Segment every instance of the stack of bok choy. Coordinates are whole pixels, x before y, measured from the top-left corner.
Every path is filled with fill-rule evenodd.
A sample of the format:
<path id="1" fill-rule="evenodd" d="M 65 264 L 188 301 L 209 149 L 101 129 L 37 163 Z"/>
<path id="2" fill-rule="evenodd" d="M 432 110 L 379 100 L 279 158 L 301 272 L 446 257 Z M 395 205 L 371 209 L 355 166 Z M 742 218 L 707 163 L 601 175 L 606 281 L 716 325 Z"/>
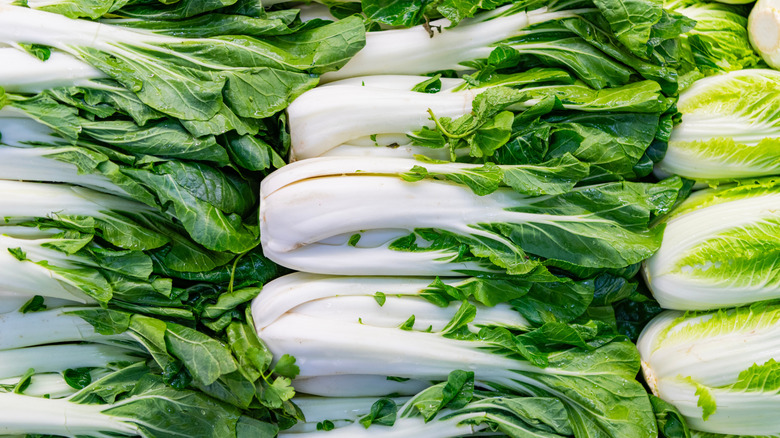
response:
<path id="1" fill-rule="evenodd" d="M 415 26 L 368 32 L 365 47 L 340 70 L 322 75 L 323 85 L 302 94 L 288 108 L 292 162 L 263 179 L 260 191 L 260 234 L 264 254 L 278 264 L 299 271 L 268 283 L 251 305 L 255 328 L 276 359 L 287 353 L 295 357 L 299 372 L 293 381 L 306 422 L 283 432 L 282 436 L 412 436 L 449 437 L 495 434 L 516 437 L 656 437 L 675 410 L 650 396 L 636 377 L 641 363 L 635 346 L 617 331 L 612 302 L 636 294 L 639 263 L 658 251 L 664 227 L 650 224 L 671 210 L 687 188 L 678 176 L 655 183 L 649 173 L 662 158 L 672 129 L 682 34 L 696 23 L 651 1 L 627 7 L 619 1 L 525 1 L 455 10 L 442 3 L 426 9 L 378 8 L 371 0 L 360 4 L 369 20 L 387 26 Z M 437 8 L 443 19 L 428 22 L 425 18 Z"/>
<path id="2" fill-rule="evenodd" d="M 318 75 L 343 65 L 364 43 L 365 28 L 360 18 L 303 23 L 294 9 L 265 12 L 260 4 L 242 0 L 213 2 L 82 1 L 0 2 L 0 207 L 4 221 L 0 228 L 0 363 L 0 435 L 105 437 L 110 436 L 270 437 L 301 418 L 300 410 L 289 401 L 293 394 L 289 379 L 297 373 L 291 356 L 271 366 L 271 355 L 254 331 L 248 306 L 263 284 L 282 271 L 261 254 L 257 217 L 259 180 L 273 168 L 284 165 L 286 116 L 281 112 L 293 98 L 316 85 Z"/>

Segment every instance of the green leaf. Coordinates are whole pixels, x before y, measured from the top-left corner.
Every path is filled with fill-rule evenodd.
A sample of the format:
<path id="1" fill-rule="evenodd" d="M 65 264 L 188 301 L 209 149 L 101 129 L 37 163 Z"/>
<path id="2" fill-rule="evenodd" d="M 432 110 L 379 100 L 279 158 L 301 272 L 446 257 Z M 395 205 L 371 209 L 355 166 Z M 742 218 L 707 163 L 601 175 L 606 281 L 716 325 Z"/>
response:
<path id="1" fill-rule="evenodd" d="M 414 325 L 415 321 L 415 316 L 411 315 L 404 323 L 399 326 L 400 329 L 403 330 L 409 331 L 413 330 Z"/>
<path id="2" fill-rule="evenodd" d="M 429 79 L 423 81 L 417 84 L 413 87 L 411 91 L 426 93 L 438 93 L 441 89 L 441 73 L 433 76 Z"/>
<path id="3" fill-rule="evenodd" d="M 63 377 L 65 381 L 69 386 L 78 390 L 82 389 L 89 385 L 92 381 L 92 377 L 90 372 L 92 368 L 78 368 L 76 369 L 68 369 L 63 372 Z"/>
<path id="4" fill-rule="evenodd" d="M 45 305 L 43 296 L 37 295 L 26 302 L 19 310 L 22 314 L 26 313 L 46 310 L 47 306 Z"/>
<path id="5" fill-rule="evenodd" d="M 249 325 L 236 322 L 231 322 L 227 327 L 226 331 L 228 342 L 238 361 L 239 366 L 239 370 L 249 381 L 254 382 L 267 373 L 267 370 L 273 359 L 273 355 L 264 343 L 258 338 L 256 333 Z"/>
<path id="6" fill-rule="evenodd" d="M 28 260 L 27 257 L 26 253 L 20 248 L 8 248 L 8 252 L 15 258 L 20 261 L 23 261 Z"/>
<path id="7" fill-rule="evenodd" d="M 291 379 L 296 377 L 300 372 L 299 367 L 295 364 L 296 360 L 294 357 L 286 354 L 283 354 L 278 360 L 275 366 L 274 365 L 273 373 L 281 376 L 286 377 Z"/>
<path id="8" fill-rule="evenodd" d="M 291 384 L 291 380 L 288 378 L 279 376 L 270 384 L 264 381 L 262 382 L 261 400 L 264 405 L 274 409 L 278 409 L 282 407 L 285 401 L 290 400 L 294 396 L 295 392 Z"/>
<path id="9" fill-rule="evenodd" d="M 348 243 L 349 246 L 355 247 L 359 241 L 361 237 L 361 235 L 360 233 L 356 233 L 351 236 L 350 237 Z"/>
<path id="10" fill-rule="evenodd" d="M 663 2 L 654 0 L 598 0 L 594 2 L 610 25 L 617 39 L 633 53 L 642 58 L 648 59 L 651 48 L 648 44 L 653 28 L 661 19 L 663 12 Z"/>
<path id="11" fill-rule="evenodd" d="M 385 426 L 393 426 L 396 420 L 397 414 L 397 404 L 390 399 L 384 398 L 375 402 L 372 406 L 369 414 L 363 417 L 358 420 L 366 429 L 373 424 L 377 424 Z"/>
<path id="12" fill-rule="evenodd" d="M 191 328 L 168 322 L 166 324 L 165 341 L 167 348 L 171 355 L 181 360 L 195 379 L 206 385 L 211 384 L 224 374 L 228 374 L 238 369 L 238 364 L 228 348 L 219 341 Z"/>
<path id="13" fill-rule="evenodd" d="M 697 398 L 697 406 L 702 407 L 702 420 L 706 421 L 708 417 L 715 413 L 717 409 L 717 405 L 715 397 L 710 388 L 697 382 L 691 378 L 687 377 L 682 379 L 696 388 L 695 395 Z"/>
<path id="14" fill-rule="evenodd" d="M 691 433 L 684 418 L 677 409 L 673 405 L 654 395 L 650 395 L 650 399 L 657 419 L 659 431 L 665 438 L 691 438 Z"/>
<path id="15" fill-rule="evenodd" d="M 29 386 L 32 382 L 32 378 L 35 374 L 35 370 L 32 368 L 30 368 L 21 376 L 16 384 L 13 388 L 11 392 L 15 394 L 23 394 L 24 392 Z"/>
<path id="16" fill-rule="evenodd" d="M 124 333 L 130 327 L 132 314 L 128 313 L 109 309 L 94 308 L 90 309 L 82 309 L 68 312 L 80 317 L 92 325 L 95 331 L 103 335 L 114 335 Z"/>

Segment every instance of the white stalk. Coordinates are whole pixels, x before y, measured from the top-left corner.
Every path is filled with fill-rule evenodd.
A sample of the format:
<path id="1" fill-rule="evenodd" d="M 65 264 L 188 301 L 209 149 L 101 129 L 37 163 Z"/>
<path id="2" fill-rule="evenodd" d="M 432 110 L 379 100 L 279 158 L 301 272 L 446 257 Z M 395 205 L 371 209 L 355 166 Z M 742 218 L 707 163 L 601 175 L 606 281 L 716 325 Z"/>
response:
<path id="1" fill-rule="evenodd" d="M 49 269 L 36 263 L 44 260 L 57 267 L 76 268 L 75 262 L 86 261 L 79 257 L 66 255 L 56 250 L 44 248 L 39 245 L 47 240 L 33 241 L 0 235 L 0 289 L 7 291 L 19 296 L 26 296 L 26 301 L 36 295 L 73 301 L 84 304 L 95 302 L 67 280 Z M 8 249 L 21 248 L 26 254 L 29 260 L 21 261 L 11 254 Z M 1 227 L 0 232 L 4 232 Z"/>
<path id="2" fill-rule="evenodd" d="M 377 396 L 400 395 L 413 395 L 430 386 L 431 382 L 413 379 L 401 381 L 391 379 L 386 376 L 349 374 L 351 375 L 339 375 L 317 376 L 295 379 L 295 385 L 296 394 L 322 395 L 331 400 L 337 400 L 344 397 L 371 397 L 375 401 Z M 306 417 L 307 421 L 313 421 L 307 413 Z M 297 396 L 294 401 L 298 402 Z"/>
<path id="3" fill-rule="evenodd" d="M 55 182 L 72 184 L 119 196 L 127 196 L 126 192 L 103 175 L 97 174 L 86 174 L 80 173 L 78 168 L 73 164 L 61 161 L 50 156 L 67 152 L 76 149 L 70 146 L 38 147 L 19 147 L 5 146 L 0 142 L 0 178 L 7 180 Z"/>
<path id="4" fill-rule="evenodd" d="M 327 432 L 318 431 L 296 432 L 285 431 L 280 433 L 278 437 L 327 437 L 336 435 L 340 438 L 406 438 L 411 437 L 444 438 L 464 436 L 470 435 L 480 430 L 487 428 L 487 424 L 478 426 L 465 423 L 458 424 L 470 418 L 485 416 L 483 412 L 478 413 L 466 414 L 453 417 L 446 420 L 434 420 L 426 423 L 422 417 L 407 417 L 398 419 L 392 427 L 379 425 L 372 425 L 368 430 L 361 423 L 356 423 Z"/>
<path id="5" fill-rule="evenodd" d="M 275 355 L 286 353 L 296 357 L 300 370 L 299 378 L 319 376 L 354 375 L 367 375 L 392 376 L 434 381 L 446 380 L 448 373 L 455 369 L 474 371 L 478 381 L 492 381 L 496 379 L 515 379 L 522 382 L 530 380 L 517 372 L 569 374 L 561 370 L 544 370 L 521 360 L 513 359 L 481 350 L 488 345 L 478 341 L 463 341 L 444 338 L 438 334 L 377 327 L 356 323 L 348 323 L 319 319 L 297 314 L 287 314 L 257 333 Z"/>
<path id="6" fill-rule="evenodd" d="M 469 262 L 454 262 L 455 254 L 448 251 L 432 251 L 408 253 L 389 249 L 389 242 L 409 233 L 404 232 L 387 239 L 385 243 L 374 247 L 362 247 L 358 250 L 346 244 L 346 235 L 343 244 L 337 245 L 322 243 L 313 243 L 288 252 L 276 253 L 270 250 L 264 250 L 264 255 L 278 263 L 293 270 L 332 275 L 385 275 L 408 276 L 465 276 L 464 272 L 487 271 L 485 267 L 477 263 Z"/>
<path id="7" fill-rule="evenodd" d="M 386 88 L 365 87 L 357 85 L 334 85 L 310 90 L 298 97 L 287 109 L 290 121 L 291 142 L 291 160 L 299 160 L 319 156 L 340 145 L 349 143 L 361 138 L 378 134 L 408 134 L 425 126 L 434 127 L 427 110 L 431 110 L 438 117 L 459 117 L 471 111 L 472 102 L 478 91 L 468 90 L 430 94 Z"/>
<path id="8" fill-rule="evenodd" d="M 123 339 L 132 340 L 130 336 L 110 336 L 98 334 L 91 325 L 80 317 L 69 313 L 81 309 L 77 307 L 73 308 L 60 308 L 26 313 L 16 312 L 0 314 L 0 331 L 2 335 L 0 339 L 0 350 L 4 350 L 39 345 L 67 342 L 90 341 L 107 343 L 117 339 Z"/>
<path id="9" fill-rule="evenodd" d="M 319 87 L 344 86 L 342 85 L 358 86 L 372 88 L 383 88 L 391 90 L 406 91 L 411 91 L 413 87 L 426 80 L 432 79 L 431 77 L 405 74 L 377 74 L 375 75 L 352 77 L 323 84 Z M 467 84 L 465 80 L 458 78 L 439 78 L 441 85 L 441 91 L 450 91 L 457 88 L 462 87 Z"/>
<path id="10" fill-rule="evenodd" d="M 302 410 L 307 422 L 300 422 L 294 425 L 292 429 L 298 429 L 302 426 L 327 420 L 347 420 L 352 422 L 369 413 L 371 406 L 377 399 L 376 397 L 326 397 L 296 396 L 295 401 L 296 405 Z M 405 403 L 410 398 L 406 397 L 392 397 L 391 399 L 399 406 Z"/>
<path id="11" fill-rule="evenodd" d="M 26 303 L 32 298 L 29 294 L 21 294 L 11 291 L 0 289 L 0 314 L 12 312 L 16 312 Z M 73 305 L 78 303 L 71 300 L 65 300 L 47 297 L 44 297 L 44 304 L 49 308 L 59 307 Z"/>
<path id="12" fill-rule="evenodd" d="M 395 134 L 378 134 L 372 141 L 370 137 L 364 137 L 352 140 L 349 144 L 342 144 L 331 149 L 319 155 L 318 157 L 340 157 L 384 158 L 412 158 L 416 156 L 424 156 L 435 160 L 450 161 L 450 151 L 444 148 L 436 149 L 411 145 L 408 137 Z M 460 156 L 462 151 L 456 151 L 456 155 Z"/>
<path id="13" fill-rule="evenodd" d="M 566 216 L 508 211 L 529 204 L 529 199 L 509 189 L 501 189 L 484 196 L 478 196 L 465 186 L 440 181 L 428 180 L 412 183 L 397 178 L 358 173 L 353 175 L 303 179 L 272 191 L 277 185 L 274 180 L 261 186 L 261 240 L 265 255 L 275 262 L 291 268 L 309 272 L 347 275 L 454 275 L 452 270 L 465 268 L 431 263 L 439 258 L 448 263 L 456 254 L 425 254 L 404 266 L 409 272 L 387 263 L 402 260 L 414 254 L 399 251 L 395 255 L 386 248 L 394 240 L 419 228 L 434 228 L 462 235 L 486 237 L 512 248 L 513 244 L 502 236 L 478 228 L 478 224 L 505 223 L 536 223 L 559 224 L 572 221 L 599 221 L 603 219 L 585 216 Z M 379 239 L 360 240 L 354 247 L 347 243 L 353 233 L 370 236 L 374 231 L 387 238 L 384 242 Z M 346 258 L 359 264 L 347 267 L 344 263 Z M 329 258 L 317 260 L 316 257 L 328 254 Z M 278 171 L 282 175 L 286 172 L 284 168 Z"/>
<path id="14" fill-rule="evenodd" d="M 356 322 L 359 318 L 364 324 L 383 327 L 397 327 L 414 314 L 417 318 L 416 323 L 422 326 L 431 326 L 434 331 L 440 331 L 450 320 L 460 305 L 458 301 L 447 307 L 439 307 L 419 296 L 432 282 L 434 278 L 358 277 L 333 277 L 299 273 L 294 273 L 275 280 L 265 285 L 262 292 L 252 303 L 252 311 L 256 328 L 263 328 L 285 313 L 293 312 L 319 318 Z M 480 307 L 474 320 L 469 326 L 473 328 L 489 325 L 499 325 L 521 329 L 530 327 L 528 321 L 506 304 L 493 307 Z M 385 302 L 380 306 L 374 297 L 379 291 L 385 295 Z M 456 286 L 464 280 L 446 279 L 445 283 Z"/>
<path id="15" fill-rule="evenodd" d="M 58 215 L 74 215 L 89 216 L 98 218 L 105 217 L 107 212 L 116 211 L 132 213 L 140 213 L 155 212 L 152 208 L 137 202 L 81 187 L 61 184 L 55 184 L 0 180 L 0 217 L 10 218 L 17 220 L 50 217 Z"/>
<path id="16" fill-rule="evenodd" d="M 100 412 L 107 407 L 103 405 L 85 405 L 72 403 L 65 399 L 47 399 L 10 393 L 0 393 L 0 435 L 19 434 L 49 434 L 68 437 L 87 436 L 93 436 L 99 438 L 109 438 L 118 434 L 130 436 L 137 436 L 140 432 L 136 426 L 125 422 L 120 418 L 109 416 Z"/>
<path id="17" fill-rule="evenodd" d="M 50 88 L 74 86 L 94 86 L 93 80 L 107 77 L 104 73 L 88 64 L 62 52 L 52 51 L 51 55 L 48 60 L 42 61 L 29 53 L 13 48 L 0 48 L 0 65 L 9 66 L 0 70 L 0 83 L 7 92 L 18 93 L 38 93 Z"/>
<path id="18" fill-rule="evenodd" d="M 396 157 L 377 160 L 372 157 L 347 156 L 343 157 L 320 157 L 292 163 L 264 178 L 261 184 L 261 196 L 271 195 L 278 190 L 303 180 L 331 176 L 351 175 L 355 176 L 372 175 L 384 175 L 395 176 L 410 171 L 415 166 L 423 166 L 432 173 L 443 174 L 454 173 L 481 167 L 478 165 L 452 162 L 444 163 L 426 163 L 415 159 Z M 502 168 L 512 166 L 498 166 Z"/>
<path id="19" fill-rule="evenodd" d="M 29 385 L 24 388 L 23 394 L 29 396 L 37 397 L 62 398 L 75 394 L 78 390 L 69 385 L 61 374 L 57 373 L 35 373 L 29 381 Z M 95 369 L 90 371 L 92 381 L 98 380 L 111 372 L 106 369 Z M 0 380 L 0 386 L 6 385 L 15 386 L 19 383 L 20 378 L 13 378 Z"/>
<path id="20" fill-rule="evenodd" d="M 178 41 L 174 38 L 142 34 L 119 27 L 108 26 L 100 23 L 87 20 L 71 19 L 62 15 L 6 4 L 0 4 L 0 42 L 12 45 L 20 42 L 50 46 L 66 52 L 72 52 L 71 46 L 85 46 L 95 48 L 99 50 L 118 50 L 113 44 L 122 41 L 132 42 L 140 44 L 144 42 Z"/>
<path id="21" fill-rule="evenodd" d="M 423 74 L 435 71 L 448 70 L 464 71 L 470 69 L 462 64 L 466 61 L 487 57 L 497 43 L 518 35 L 530 25 L 576 15 L 577 11 L 549 12 L 544 8 L 528 12 L 522 11 L 506 15 L 501 15 L 513 6 L 509 5 L 461 21 L 457 26 L 450 28 L 451 22 L 445 19 L 436 20 L 430 23 L 433 35 L 421 25 L 406 29 L 369 32 L 366 36 L 366 46 L 360 51 L 343 67 L 337 71 L 325 73 L 321 81 L 326 82 L 351 77 L 381 74 Z"/>
<path id="22" fill-rule="evenodd" d="M 20 111 L 12 107 L 3 107 L 0 111 L 0 133 L 3 144 L 15 147 L 30 147 L 28 143 L 43 143 L 57 145 L 63 145 L 68 144 L 60 138 L 48 127 L 33 119 L 26 113 Z M 20 112 L 22 115 L 14 116 L 14 112 Z"/>
<path id="23" fill-rule="evenodd" d="M 152 64 L 162 71 L 173 76 L 181 73 L 169 69 L 158 62 L 161 56 L 169 55 L 207 70 L 242 70 L 244 67 L 234 67 L 216 64 L 177 51 L 168 47 L 179 44 L 207 41 L 214 43 L 214 39 L 180 38 L 156 34 L 142 29 L 131 29 L 80 19 L 71 19 L 61 15 L 18 6 L 0 3 L 0 44 L 14 45 L 20 42 L 46 45 L 78 57 L 80 56 L 79 48 L 86 47 Z M 242 42 L 222 39 L 218 43 L 227 46 L 239 46 Z M 141 51 L 157 53 L 152 55 Z"/>
<path id="24" fill-rule="evenodd" d="M 468 187 L 437 181 L 424 181 L 420 183 L 410 183 L 394 177 L 364 175 L 308 179 L 300 181 L 261 198 L 261 234 L 265 248 L 274 253 L 289 252 L 308 244 L 319 242 L 334 236 L 349 235 L 366 230 L 403 230 L 410 232 L 417 228 L 437 228 L 464 234 L 480 234 L 472 225 L 483 223 L 516 222 L 540 220 L 539 215 L 510 212 L 504 209 L 523 205 L 527 200 L 509 189 L 482 196 L 474 195 Z"/>
<path id="25" fill-rule="evenodd" d="M 59 372 L 69 369 L 87 367 L 104 368 L 109 364 L 119 362 L 138 362 L 143 360 L 126 348 L 99 344 L 63 344 L 57 345 L 40 346 L 0 351 L 0 379 L 19 377 L 32 368 L 38 373 Z"/>

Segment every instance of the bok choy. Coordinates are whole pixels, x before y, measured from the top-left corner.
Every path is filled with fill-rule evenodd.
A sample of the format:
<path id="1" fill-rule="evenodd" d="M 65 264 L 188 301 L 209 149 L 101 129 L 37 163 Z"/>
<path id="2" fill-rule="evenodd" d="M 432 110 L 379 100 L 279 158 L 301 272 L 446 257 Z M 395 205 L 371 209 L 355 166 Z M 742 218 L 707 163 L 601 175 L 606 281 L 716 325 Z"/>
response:
<path id="1" fill-rule="evenodd" d="M 477 13 L 477 6 L 466 13 L 467 17 L 453 26 L 452 16 L 407 29 L 382 30 L 366 34 L 366 45 L 341 70 L 323 75 L 324 81 L 378 74 L 424 74 L 447 70 L 470 73 L 476 70 L 478 77 L 490 76 L 497 70 L 526 70 L 531 67 L 544 66 L 565 67 L 590 86 L 600 88 L 624 85 L 635 75 L 661 82 L 671 94 L 676 88 L 675 57 L 661 45 L 674 46 L 679 31 L 693 24 L 683 16 L 667 14 L 658 2 L 637 2 L 628 7 L 617 1 L 555 1 L 549 2 L 521 1 L 499 7 L 497 3 L 481 3 L 481 7 L 492 10 Z M 389 13 L 393 8 L 374 8 L 366 4 L 363 9 L 370 18 L 374 12 Z M 678 33 L 662 28 L 671 25 Z M 461 8 L 443 8 L 450 13 Z M 391 20 L 388 24 L 400 24 Z"/>
<path id="2" fill-rule="evenodd" d="M 537 397 L 521 397 L 499 393 L 482 391 L 474 387 L 474 373 L 457 370 L 450 373 L 446 382 L 433 385 L 410 397 L 383 398 L 378 400 L 367 398 L 324 398 L 300 397 L 295 400 L 308 420 L 280 433 L 280 437 L 316 437 L 337 434 L 342 437 L 389 437 L 413 436 L 440 437 L 474 436 L 499 432 L 509 437 L 518 438 L 534 434 L 552 437 L 570 436 L 573 432 L 566 418 L 565 405 L 555 398 Z"/>
<path id="3" fill-rule="evenodd" d="M 177 308 L 165 308 L 148 296 L 146 302 L 136 305 L 113 301 L 106 308 L 68 304 L 47 309 L 47 301 L 35 297 L 17 311 L 0 314 L 0 327 L 4 336 L 0 339 L 0 387 L 31 395 L 53 394 L 45 389 L 48 384 L 58 394 L 52 397 L 71 397 L 76 391 L 68 390 L 63 383 L 77 390 L 106 375 L 129 364 L 146 363 L 146 377 L 157 379 L 174 394 L 179 390 L 196 393 L 197 397 L 205 397 L 217 406 L 223 404 L 238 412 L 248 413 L 250 404 L 269 411 L 255 416 L 267 423 L 271 414 L 280 421 L 295 421 L 299 416 L 298 410 L 289 401 L 294 392 L 289 386 L 289 378 L 295 375 L 294 358 L 283 359 L 287 365 L 270 368 L 270 354 L 251 328 L 244 311 L 249 301 L 257 295 L 259 288 L 246 288 L 229 291 L 200 288 L 183 292 L 185 304 Z"/>
<path id="4" fill-rule="evenodd" d="M 634 178 L 648 174 L 653 162 L 662 157 L 672 120 L 665 114 L 671 103 L 663 96 L 657 83 L 650 81 L 637 82 L 618 88 L 594 90 L 580 83 L 573 83 L 570 74 L 554 69 L 539 69 L 509 76 L 475 87 L 462 80 L 398 76 L 366 77 L 336 82 L 304 93 L 287 110 L 290 119 L 292 160 L 324 156 L 411 156 L 419 154 L 438 160 L 504 164 L 537 164 L 568 153 L 591 165 L 592 180 L 599 181 Z M 419 92 L 425 87 L 441 90 L 435 93 Z M 411 89 L 422 80 L 416 91 Z"/>
<path id="5" fill-rule="evenodd" d="M 283 109 L 291 99 L 317 82 L 311 75 L 334 69 L 345 62 L 350 52 L 361 48 L 363 37 L 362 26 L 357 19 L 344 19 L 330 29 L 318 28 L 305 30 L 290 40 L 271 41 L 244 35 L 219 35 L 197 38 L 183 38 L 132 30 L 128 28 L 69 18 L 61 15 L 4 3 L 0 5 L 0 42 L 8 45 L 31 44 L 54 48 L 78 58 L 100 70 L 137 96 L 143 103 L 168 116 L 183 120 L 206 121 L 225 113 L 251 119 L 267 117 Z M 323 44 L 322 39 L 332 39 L 333 44 Z"/>
<path id="6" fill-rule="evenodd" d="M 216 437 L 239 436 L 272 436 L 276 427 L 242 415 L 238 409 L 217 401 L 195 391 L 174 389 L 162 382 L 161 378 L 150 375 L 146 367 L 139 363 L 110 373 L 90 384 L 67 398 L 54 399 L 24 395 L 23 390 L 11 391 L 0 391 L 0 433 L 5 435 L 24 434 L 40 434 L 70 437 L 89 436 L 95 437 L 138 436 L 146 438 L 166 436 Z M 33 376 L 17 388 L 28 385 Z"/>
<path id="7" fill-rule="evenodd" d="M 547 267 L 559 267 L 587 276 L 600 270 L 625 268 L 652 255 L 660 244 L 663 227 L 648 228 L 650 217 L 667 212 L 678 196 L 681 181 L 672 179 L 656 184 L 621 182 L 579 187 L 567 191 L 559 184 L 536 184 L 546 179 L 557 180 L 556 169 L 463 165 L 455 169 L 451 165 L 400 160 L 381 160 L 321 158 L 298 162 L 278 170 L 263 181 L 261 187 L 261 238 L 264 254 L 273 261 L 290 268 L 308 272 L 351 275 L 462 275 L 469 272 L 506 272 L 519 275 L 546 275 Z"/>
<path id="8" fill-rule="evenodd" d="M 640 366 L 634 345 L 617 337 L 609 326 L 599 321 L 568 322 L 554 317 L 546 321 L 536 322 L 522 315 L 533 315 L 534 302 L 542 309 L 556 307 L 536 300 L 540 297 L 555 299 L 556 293 L 583 287 L 566 280 L 557 283 L 533 285 L 527 300 L 512 287 L 517 278 L 460 280 L 373 278 L 339 278 L 294 274 L 267 284 L 251 307 L 259 335 L 276 357 L 285 352 L 296 357 L 300 372 L 293 383 L 304 382 L 320 395 L 329 396 L 327 381 L 337 376 L 342 397 L 353 391 L 368 396 L 367 378 L 445 382 L 451 371 L 462 369 L 473 371 L 475 385 L 508 394 L 548 398 L 559 407 L 564 407 L 566 422 L 576 435 L 598 434 L 611 437 L 654 437 L 658 431 L 647 394 L 634 378 Z"/>

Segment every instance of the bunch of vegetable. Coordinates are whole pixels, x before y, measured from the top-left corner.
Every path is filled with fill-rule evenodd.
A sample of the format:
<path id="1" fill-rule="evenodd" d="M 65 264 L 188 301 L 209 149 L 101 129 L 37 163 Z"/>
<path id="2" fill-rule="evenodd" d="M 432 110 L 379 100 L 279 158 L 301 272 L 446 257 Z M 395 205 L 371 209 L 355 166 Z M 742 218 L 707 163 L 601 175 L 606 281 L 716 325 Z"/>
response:
<path id="1" fill-rule="evenodd" d="M 635 268 L 658 249 L 664 226 L 650 227 L 651 221 L 671 210 L 685 188 L 678 177 L 654 183 L 633 181 L 647 176 L 663 155 L 672 126 L 681 32 L 694 26 L 692 21 L 647 2 L 648 15 L 638 16 L 609 2 L 518 2 L 503 7 L 427 23 L 411 28 L 368 32 L 366 45 L 343 69 L 323 75 L 324 85 L 302 94 L 288 107 L 292 163 L 264 178 L 260 192 L 261 241 L 265 255 L 280 265 L 305 272 L 286 276 L 266 285 L 251 307 L 256 330 L 275 356 L 291 353 L 300 369 L 292 383 L 297 391 L 328 398 L 324 401 L 303 399 L 304 406 L 362 406 L 363 415 L 314 411 L 306 424 L 290 429 L 289 434 L 335 433 L 350 436 L 422 434 L 441 437 L 498 433 L 513 436 L 658 436 L 658 424 L 652 399 L 636 378 L 640 361 L 634 345 L 618 333 L 611 303 L 636 293 Z M 412 399 L 368 399 L 404 394 Z M 629 30 L 622 26 L 625 19 L 640 22 Z"/>
<path id="2" fill-rule="evenodd" d="M 772 406 L 776 402 L 777 354 L 773 339 L 777 326 L 776 246 L 778 229 L 773 202 L 777 177 L 774 125 L 778 122 L 774 96 L 780 77 L 774 69 L 733 69 L 735 58 L 723 55 L 721 69 L 734 71 L 696 81 L 679 96 L 678 108 L 682 115 L 680 123 L 673 129 L 667 155 L 657 166 L 657 174 L 677 174 L 711 187 L 695 192 L 663 219 L 666 227 L 660 250 L 645 263 L 643 271 L 649 287 L 662 307 L 679 310 L 664 312 L 653 319 L 644 330 L 638 341 L 645 379 L 653 392 L 676 407 L 696 437 L 746 436 L 776 436 L 780 431 Z M 748 23 L 750 41 L 766 63 L 774 67 L 773 52 L 777 44 L 775 14 L 767 2 L 758 2 L 752 9 Z M 739 6 L 717 6 L 710 9 L 729 10 L 744 16 L 747 11 Z M 758 66 L 752 54 L 745 54 L 742 67 Z M 737 48 L 732 48 L 729 55 L 741 53 Z"/>
<path id="3" fill-rule="evenodd" d="M 0 66 L 0 117 L 0 253 L 0 434 L 74 436 L 369 436 L 655 437 L 682 438 L 715 434 L 780 434 L 769 410 L 755 408 L 773 403 L 775 302 L 702 313 L 663 313 L 646 328 L 637 348 L 628 339 L 660 308 L 702 311 L 774 298 L 774 141 L 776 71 L 753 67 L 774 66 L 776 18 L 760 0 L 748 21 L 749 7 L 696 1 L 557 0 L 394 2 L 371 0 L 304 5 L 239 0 L 158 2 L 154 0 L 0 0 Z M 713 185 L 683 201 L 693 182 Z M 656 302 L 636 282 L 640 269 Z M 636 378 L 641 363 L 647 385 L 656 398 Z"/>
<path id="4" fill-rule="evenodd" d="M 31 2 L 24 4 L 0 3 L 0 135 L 0 192 L 5 223 L 0 227 L 3 281 L 0 351 L 2 367 L 0 434 L 39 434 L 61 436 L 139 436 L 270 437 L 302 416 L 289 400 L 294 395 L 288 379 L 296 374 L 293 358 L 271 367 L 271 355 L 253 330 L 248 305 L 262 284 L 282 272 L 259 249 L 256 191 L 261 177 L 273 167 L 283 166 L 285 118 L 281 112 L 297 94 L 317 84 L 316 74 L 339 67 L 364 44 L 364 26 L 357 17 L 332 24 L 320 21 L 303 23 L 295 10 L 267 13 L 253 2 L 184 2 L 167 4 L 147 2 Z"/>

